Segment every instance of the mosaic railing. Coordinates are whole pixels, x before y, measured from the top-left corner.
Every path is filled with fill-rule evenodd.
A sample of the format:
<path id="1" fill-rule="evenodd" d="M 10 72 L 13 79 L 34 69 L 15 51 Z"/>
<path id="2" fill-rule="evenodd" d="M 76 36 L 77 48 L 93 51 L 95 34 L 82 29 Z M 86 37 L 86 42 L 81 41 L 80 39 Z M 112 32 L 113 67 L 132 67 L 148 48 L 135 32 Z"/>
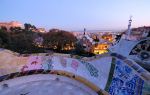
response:
<path id="1" fill-rule="evenodd" d="M 35 74 L 54 74 L 66 76 L 74 79 L 78 80 L 88 86 L 95 91 L 100 95 L 103 93 L 104 94 L 108 94 L 108 93 L 103 90 L 105 90 L 109 92 L 109 94 L 113 95 L 142 95 L 145 83 L 146 84 L 150 82 L 150 77 L 149 73 L 140 66 L 134 62 L 134 61 L 122 56 L 115 53 L 109 54 L 104 55 L 106 56 L 96 56 L 96 57 L 89 60 L 77 59 L 58 56 L 49 55 L 44 56 L 40 55 L 39 56 L 35 55 L 23 56 L 16 56 L 17 54 L 13 55 L 8 53 L 2 52 L 4 50 L 1 50 L 0 53 L 0 82 L 3 81 L 18 77 Z M 149 83 L 148 85 L 149 88 Z"/>
<path id="2" fill-rule="evenodd" d="M 108 91 L 111 95 L 143 95 L 146 90 L 145 89 L 145 85 L 149 84 L 148 85 L 146 88 L 149 89 L 150 87 L 150 73 L 137 64 L 132 60 L 115 53 L 113 53 L 110 55 L 116 58 L 115 64 L 115 68 L 111 83 Z M 147 91 L 146 94 L 150 94 L 150 91 Z"/>
<path id="3" fill-rule="evenodd" d="M 116 64 L 113 78 L 109 89 L 109 93 L 112 95 L 141 95 L 142 91 L 143 84 L 144 82 L 140 77 L 136 75 L 134 71 L 120 60 L 116 60 Z"/>

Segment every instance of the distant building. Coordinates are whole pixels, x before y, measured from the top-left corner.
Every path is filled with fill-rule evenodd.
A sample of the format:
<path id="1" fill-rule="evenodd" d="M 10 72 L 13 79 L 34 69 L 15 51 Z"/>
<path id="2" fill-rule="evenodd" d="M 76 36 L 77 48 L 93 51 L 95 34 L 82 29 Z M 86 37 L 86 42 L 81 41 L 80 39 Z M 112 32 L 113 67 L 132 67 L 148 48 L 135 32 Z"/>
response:
<path id="1" fill-rule="evenodd" d="M 10 21 L 12 22 L 0 22 L 0 28 L 5 27 L 6 27 L 7 31 L 8 29 L 9 31 L 12 26 L 13 28 L 16 27 L 23 27 L 23 26 L 20 22 L 14 21 Z"/>
<path id="2" fill-rule="evenodd" d="M 53 28 L 54 29 L 50 29 L 49 32 L 59 32 L 61 30 L 57 29 Z"/>
<path id="3" fill-rule="evenodd" d="M 43 33 L 47 32 L 46 31 L 45 28 L 37 28 L 37 31 Z"/>
<path id="4" fill-rule="evenodd" d="M 81 38 L 79 38 L 79 42 L 83 45 L 81 46 L 84 46 L 84 50 L 88 52 L 91 52 L 92 50 L 93 40 L 90 36 L 89 38 L 89 35 L 85 33 L 85 29 L 84 28 L 84 32 L 81 36 Z"/>
<path id="5" fill-rule="evenodd" d="M 112 43 L 114 39 L 112 34 L 107 34 L 107 33 L 103 35 L 102 34 L 101 38 L 106 41 Z"/>
<path id="6" fill-rule="evenodd" d="M 86 34 L 84 30 L 84 35 L 83 33 L 81 39 L 80 37 L 80 42 L 85 48 L 84 49 L 85 51 L 90 52 L 96 54 L 102 54 L 108 52 L 108 49 L 111 42 L 112 44 L 113 38 L 111 34 L 105 34 L 107 33 L 103 34 L 103 37 L 99 38 L 99 36 L 97 34 L 91 33 Z M 95 40 L 96 39 L 98 40 Z"/>
<path id="7" fill-rule="evenodd" d="M 80 43 L 85 47 L 85 51 L 90 52 L 92 48 L 92 42 L 93 42 L 90 37 L 87 36 L 89 35 L 85 35 L 81 38 L 83 39 L 80 39 Z"/>
<path id="8" fill-rule="evenodd" d="M 97 43 L 99 44 L 95 44 L 95 46 L 93 48 L 93 53 L 96 54 L 100 54 L 107 53 L 109 51 L 107 49 L 109 48 L 109 44 L 105 43 Z"/>

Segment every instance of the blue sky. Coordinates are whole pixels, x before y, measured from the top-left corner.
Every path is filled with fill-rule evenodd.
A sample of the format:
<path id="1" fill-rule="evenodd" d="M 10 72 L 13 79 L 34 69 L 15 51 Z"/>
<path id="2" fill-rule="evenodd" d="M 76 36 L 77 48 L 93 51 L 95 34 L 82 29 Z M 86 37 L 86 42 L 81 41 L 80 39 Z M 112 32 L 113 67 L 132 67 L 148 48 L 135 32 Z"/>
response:
<path id="1" fill-rule="evenodd" d="M 150 25 L 150 0 L 0 0 L 0 11 L 1 9 L 0 17 L 0 21 L 18 21 L 22 23 L 26 23 L 25 22 L 33 24 L 37 26 L 38 27 L 44 27 L 48 29 L 53 28 L 58 28 L 68 30 L 81 30 L 85 27 L 88 30 L 99 30 L 103 29 L 107 30 L 114 29 L 126 29 L 127 27 L 129 16 L 132 15 L 133 17 L 133 27 L 148 25 Z"/>

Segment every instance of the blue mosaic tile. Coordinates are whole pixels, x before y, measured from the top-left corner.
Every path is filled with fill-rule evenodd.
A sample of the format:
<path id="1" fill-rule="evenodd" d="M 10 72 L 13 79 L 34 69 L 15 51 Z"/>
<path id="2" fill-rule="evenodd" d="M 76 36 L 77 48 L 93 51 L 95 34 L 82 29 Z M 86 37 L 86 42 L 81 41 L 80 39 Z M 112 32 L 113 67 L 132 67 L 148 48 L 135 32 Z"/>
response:
<path id="1" fill-rule="evenodd" d="M 142 90 L 144 81 L 134 73 L 134 71 L 127 65 L 120 60 L 118 60 L 117 59 L 116 64 L 114 75 L 109 89 L 109 93 L 112 95 L 140 95 L 142 94 Z"/>

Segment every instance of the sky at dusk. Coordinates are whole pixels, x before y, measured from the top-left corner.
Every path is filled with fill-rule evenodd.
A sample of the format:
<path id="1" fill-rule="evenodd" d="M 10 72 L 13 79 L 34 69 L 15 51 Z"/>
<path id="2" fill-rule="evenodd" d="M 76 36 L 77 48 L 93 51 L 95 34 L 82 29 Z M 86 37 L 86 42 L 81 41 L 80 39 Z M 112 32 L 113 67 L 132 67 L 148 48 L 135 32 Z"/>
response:
<path id="1" fill-rule="evenodd" d="M 0 22 L 11 21 L 18 21 L 22 23 L 29 23 L 33 24 L 38 27 L 43 27 L 47 29 L 54 28 L 56 28 L 68 30 L 81 30 L 85 27 L 89 30 L 100 30 L 125 29 L 127 28 L 129 16 L 131 15 L 133 16 L 133 20 L 132 27 L 145 26 L 143 25 L 147 26 L 150 25 L 150 0 L 0 0 L 0 11 L 1 9 L 0 16 Z"/>

